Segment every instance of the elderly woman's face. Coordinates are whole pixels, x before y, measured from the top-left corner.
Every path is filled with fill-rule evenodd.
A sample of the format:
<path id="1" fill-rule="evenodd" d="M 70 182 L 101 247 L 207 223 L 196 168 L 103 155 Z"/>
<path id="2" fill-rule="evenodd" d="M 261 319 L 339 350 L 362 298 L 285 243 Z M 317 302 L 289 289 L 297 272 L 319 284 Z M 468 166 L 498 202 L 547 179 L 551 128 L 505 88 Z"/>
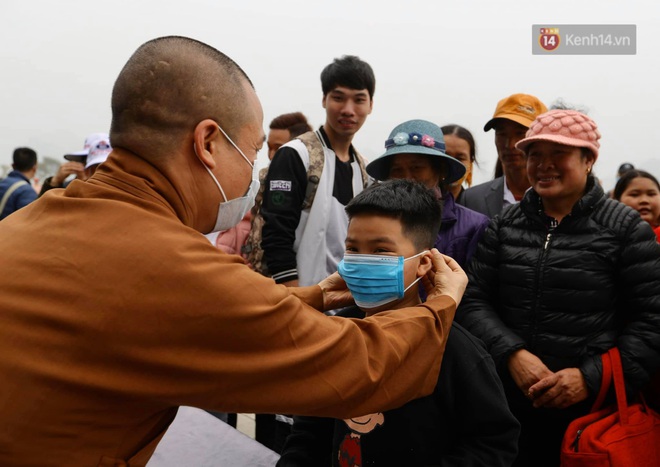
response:
<path id="1" fill-rule="evenodd" d="M 389 179 L 404 179 L 417 181 L 432 189 L 438 187 L 442 176 L 434 167 L 431 161 L 432 156 L 410 153 L 412 154 L 400 154 L 394 155 L 390 168 Z"/>
<path id="2" fill-rule="evenodd" d="M 593 155 L 583 156 L 581 149 L 552 142 L 538 141 L 529 146 L 527 153 L 527 172 L 530 183 L 536 192 L 544 199 L 556 201 L 563 200 L 576 202 L 584 193 L 588 174 L 594 161 Z"/>

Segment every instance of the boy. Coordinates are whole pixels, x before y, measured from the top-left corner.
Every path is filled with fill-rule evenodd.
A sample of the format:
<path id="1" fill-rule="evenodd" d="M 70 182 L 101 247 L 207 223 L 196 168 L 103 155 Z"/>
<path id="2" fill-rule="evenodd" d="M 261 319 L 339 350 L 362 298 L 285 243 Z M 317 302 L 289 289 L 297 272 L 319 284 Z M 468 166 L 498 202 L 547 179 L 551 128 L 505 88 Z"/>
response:
<path id="1" fill-rule="evenodd" d="M 292 432 L 285 445 L 278 466 L 340 466 L 385 465 L 410 466 L 424 465 L 487 466 L 510 466 L 516 457 L 519 425 L 509 410 L 505 396 L 493 362 L 483 344 L 458 325 L 453 323 L 448 340 L 440 375 L 434 392 L 429 396 L 414 400 L 397 409 L 345 420 L 296 416 Z M 349 218 L 345 257 L 339 265 L 339 271 L 352 293 L 359 307 L 343 310 L 340 315 L 348 317 L 364 317 L 386 309 L 396 309 L 420 302 L 418 283 L 431 268 L 430 249 L 439 230 L 441 207 L 435 195 L 420 183 L 401 179 L 387 181 L 367 189 L 351 201 L 346 208 Z"/>

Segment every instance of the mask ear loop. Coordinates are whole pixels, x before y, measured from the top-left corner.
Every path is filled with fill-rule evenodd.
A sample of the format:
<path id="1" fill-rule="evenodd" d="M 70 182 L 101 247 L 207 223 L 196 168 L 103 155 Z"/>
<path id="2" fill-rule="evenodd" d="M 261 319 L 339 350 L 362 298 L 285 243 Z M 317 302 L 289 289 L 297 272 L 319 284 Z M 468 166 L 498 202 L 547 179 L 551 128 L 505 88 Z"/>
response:
<path id="1" fill-rule="evenodd" d="M 245 155 L 243 152 L 233 141 L 222 128 L 218 124 L 218 128 L 223 134 L 230 143 L 239 153 L 251 167 L 253 170 L 256 164 L 252 163 Z"/>
<path id="2" fill-rule="evenodd" d="M 193 150 L 196 156 L 200 162 L 207 171 L 212 178 L 216 185 L 220 191 L 226 203 L 228 199 L 226 196 L 224 191 L 219 183 L 219 182 L 208 166 L 206 166 L 197 153 L 195 145 L 193 143 Z"/>
<path id="3" fill-rule="evenodd" d="M 404 289 L 404 293 L 408 290 L 414 285 L 421 280 L 423 276 L 420 276 L 407 287 Z"/>
<path id="4" fill-rule="evenodd" d="M 404 293 L 408 290 L 414 285 L 421 280 L 423 276 L 420 276 L 408 286 L 404 289 Z M 404 259 L 404 262 L 422 255 L 428 252 L 430 250 L 425 250 L 415 255 L 408 258 Z"/>
<path id="5" fill-rule="evenodd" d="M 430 251 L 428 250 L 423 250 L 423 251 L 417 254 L 410 257 L 404 259 L 404 262 L 422 255 Z"/>
<path id="6" fill-rule="evenodd" d="M 252 189 L 253 181 L 258 180 L 258 166 L 256 162 L 251 162 L 243 152 L 234 142 L 228 135 L 223 128 L 217 125 L 218 128 L 229 142 L 250 166 L 252 170 L 251 177 L 252 182 L 251 183 L 246 194 L 249 194 L 250 190 Z M 218 186 L 220 187 L 226 202 L 227 199 L 218 182 Z"/>

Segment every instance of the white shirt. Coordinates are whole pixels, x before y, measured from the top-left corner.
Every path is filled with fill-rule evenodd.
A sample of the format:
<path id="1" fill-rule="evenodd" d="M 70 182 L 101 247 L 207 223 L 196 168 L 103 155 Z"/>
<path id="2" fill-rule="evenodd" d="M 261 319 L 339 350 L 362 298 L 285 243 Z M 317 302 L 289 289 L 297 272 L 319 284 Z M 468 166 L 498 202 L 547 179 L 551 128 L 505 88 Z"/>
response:
<path id="1" fill-rule="evenodd" d="M 510 204 L 515 204 L 518 202 L 515 198 L 513 194 L 508 187 L 506 179 L 506 176 L 502 176 L 504 177 L 504 182 L 503 197 L 504 201 L 503 206 L 506 206 Z"/>

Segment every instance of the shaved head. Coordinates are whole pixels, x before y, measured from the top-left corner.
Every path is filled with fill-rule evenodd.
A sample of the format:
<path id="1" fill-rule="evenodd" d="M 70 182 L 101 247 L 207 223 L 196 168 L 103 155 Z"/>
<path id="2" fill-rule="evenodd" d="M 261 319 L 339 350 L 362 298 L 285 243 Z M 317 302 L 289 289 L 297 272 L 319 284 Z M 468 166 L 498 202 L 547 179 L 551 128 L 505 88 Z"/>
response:
<path id="1" fill-rule="evenodd" d="M 217 50 L 201 42 L 186 37 L 170 36 L 154 39 L 140 46 L 124 66 L 115 83 L 112 95 L 112 119 L 110 137 L 113 147 L 126 149 L 139 154 L 167 154 L 167 149 L 180 146 L 187 135 L 191 134 L 197 123 L 205 119 L 212 119 L 222 126 L 230 136 L 254 116 L 246 103 L 246 93 L 253 85 L 243 70 L 231 59 Z"/>

